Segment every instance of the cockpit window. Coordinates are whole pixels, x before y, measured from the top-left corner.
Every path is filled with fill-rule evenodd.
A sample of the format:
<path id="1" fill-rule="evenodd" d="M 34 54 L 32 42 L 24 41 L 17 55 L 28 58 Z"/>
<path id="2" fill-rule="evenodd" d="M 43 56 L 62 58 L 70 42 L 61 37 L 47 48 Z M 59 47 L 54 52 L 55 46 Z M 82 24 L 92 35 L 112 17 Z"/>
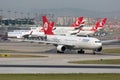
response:
<path id="1" fill-rule="evenodd" d="M 101 41 L 95 41 L 95 43 L 101 43 Z"/>

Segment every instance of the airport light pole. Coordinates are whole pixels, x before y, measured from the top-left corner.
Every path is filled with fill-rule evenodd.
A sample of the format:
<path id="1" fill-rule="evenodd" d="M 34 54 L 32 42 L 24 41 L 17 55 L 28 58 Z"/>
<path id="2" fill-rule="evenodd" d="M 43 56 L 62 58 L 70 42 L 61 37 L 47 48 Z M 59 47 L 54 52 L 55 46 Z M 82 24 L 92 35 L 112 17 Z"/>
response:
<path id="1" fill-rule="evenodd" d="M 3 15 L 2 14 L 3 14 L 3 10 L 1 8 L 0 12 L 1 16 L 0 14 L 1 18 L 0 16 L 1 20 L 0 18 L 1 21 L 0 22 L 1 27 L 2 25 L 2 19 Z"/>
<path id="2" fill-rule="evenodd" d="M 30 18 L 29 17 L 30 13 L 27 13 L 28 18 L 27 21 L 27 28 L 29 24 L 29 20 Z"/>
<path id="3" fill-rule="evenodd" d="M 14 24 L 16 27 L 16 17 L 17 11 L 14 12 L 15 16 L 15 20 L 14 18 L 15 22 Z"/>
<path id="4" fill-rule="evenodd" d="M 3 15 L 3 10 L 2 9 L 0 10 L 1 16 L 2 18 Z"/>
<path id="5" fill-rule="evenodd" d="M 21 12 L 21 19 L 23 19 L 23 12 Z"/>
<path id="6" fill-rule="evenodd" d="M 8 20 L 8 26 L 10 23 L 10 18 L 11 14 L 10 16 L 11 12 L 12 11 L 8 10 L 9 19 Z"/>
<path id="7" fill-rule="evenodd" d="M 16 18 L 17 11 L 14 12 L 15 16 L 15 20 Z"/>
<path id="8" fill-rule="evenodd" d="M 22 22 L 23 16 L 23 12 L 21 12 L 21 25 L 22 27 Z"/>

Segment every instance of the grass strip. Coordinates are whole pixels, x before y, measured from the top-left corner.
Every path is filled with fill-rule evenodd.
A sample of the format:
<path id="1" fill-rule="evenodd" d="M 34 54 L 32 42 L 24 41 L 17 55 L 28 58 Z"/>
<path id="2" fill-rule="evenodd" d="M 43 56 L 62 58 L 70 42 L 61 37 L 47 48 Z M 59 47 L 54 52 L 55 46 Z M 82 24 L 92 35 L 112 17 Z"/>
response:
<path id="1" fill-rule="evenodd" d="M 0 74 L 0 80 L 120 80 L 120 74 L 114 74 L 110 73 L 112 74 Z"/>
<path id="2" fill-rule="evenodd" d="M 103 49 L 103 53 L 120 53 L 120 48 L 116 48 L 114 49 Z"/>
<path id="3" fill-rule="evenodd" d="M 81 64 L 120 64 L 120 59 L 102 59 L 98 60 L 90 60 L 78 61 L 69 61 L 68 63 Z"/>

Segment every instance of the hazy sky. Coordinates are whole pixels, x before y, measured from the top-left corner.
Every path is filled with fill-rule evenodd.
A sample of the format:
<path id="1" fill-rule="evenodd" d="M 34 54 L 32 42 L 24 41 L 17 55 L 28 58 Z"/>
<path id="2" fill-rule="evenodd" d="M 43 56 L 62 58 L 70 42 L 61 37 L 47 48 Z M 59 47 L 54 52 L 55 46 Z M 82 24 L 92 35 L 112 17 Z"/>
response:
<path id="1" fill-rule="evenodd" d="M 112 11 L 120 11 L 120 0 L 0 0 L 0 9 L 7 10 L 19 10 L 17 11 L 22 10 L 27 10 L 25 11 L 29 10 L 27 11 L 34 9 L 51 9 L 56 8 L 54 9 L 59 8 L 77 8 L 86 9 L 94 11 L 107 11 L 105 12 Z"/>

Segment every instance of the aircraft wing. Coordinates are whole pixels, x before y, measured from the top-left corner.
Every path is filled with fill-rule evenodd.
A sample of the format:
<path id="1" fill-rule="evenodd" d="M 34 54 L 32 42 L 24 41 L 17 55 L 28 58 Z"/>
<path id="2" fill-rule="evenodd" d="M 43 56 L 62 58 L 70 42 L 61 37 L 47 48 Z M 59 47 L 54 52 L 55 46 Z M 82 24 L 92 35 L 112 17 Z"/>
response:
<path id="1" fill-rule="evenodd" d="M 53 42 L 42 40 L 23 40 L 23 42 L 34 42 L 39 43 L 52 44 L 57 44 L 57 42 Z"/>
<path id="2" fill-rule="evenodd" d="M 64 45 L 68 47 L 74 47 L 74 45 L 72 44 L 64 43 L 64 44 L 60 42 L 56 41 L 52 41 L 42 40 L 24 40 L 21 42 L 31 42 L 42 43 L 47 44 L 60 45 Z"/>

